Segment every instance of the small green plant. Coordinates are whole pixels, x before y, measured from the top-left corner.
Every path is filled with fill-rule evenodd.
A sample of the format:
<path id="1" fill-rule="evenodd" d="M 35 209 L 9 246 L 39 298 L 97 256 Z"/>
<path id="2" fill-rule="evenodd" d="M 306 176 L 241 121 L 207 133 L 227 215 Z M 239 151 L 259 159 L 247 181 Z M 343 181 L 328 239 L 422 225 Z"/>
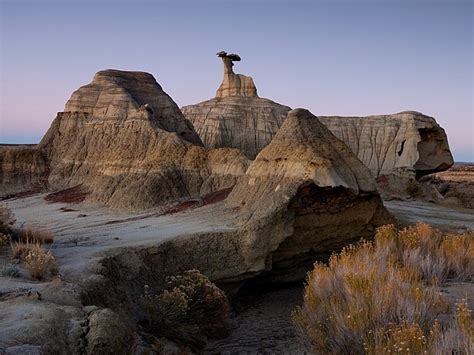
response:
<path id="1" fill-rule="evenodd" d="M 20 277 L 20 272 L 16 266 L 11 264 L 4 264 L 4 265 L 0 267 L 0 275 L 8 277 L 12 277 L 16 278 Z"/>
<path id="2" fill-rule="evenodd" d="M 207 277 L 196 270 L 189 270 L 180 275 L 168 277 L 168 288 L 158 295 L 152 295 L 146 286 L 143 298 L 143 307 L 149 330 L 158 335 L 199 348 L 203 346 L 207 338 L 220 338 L 228 335 L 230 328 L 230 307 L 224 292 L 215 286 Z"/>

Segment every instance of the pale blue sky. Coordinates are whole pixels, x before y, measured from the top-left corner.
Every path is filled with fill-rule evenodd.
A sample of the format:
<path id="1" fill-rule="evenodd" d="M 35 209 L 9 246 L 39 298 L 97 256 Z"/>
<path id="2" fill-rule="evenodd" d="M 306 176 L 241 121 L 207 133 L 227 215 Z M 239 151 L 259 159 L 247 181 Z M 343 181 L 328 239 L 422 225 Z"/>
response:
<path id="1" fill-rule="evenodd" d="M 239 53 L 243 60 L 235 66 L 236 71 L 253 77 L 260 95 L 289 106 L 309 108 L 316 115 L 362 115 L 392 113 L 407 110 L 416 110 L 435 117 L 446 130 L 455 159 L 459 161 L 474 161 L 473 64 L 473 1 L 448 0 L 310 1 L 114 1 L 110 0 L 82 1 L 0 0 L 1 43 L 0 142 L 37 142 L 75 89 L 89 82 L 98 70 L 110 68 L 149 71 L 180 106 L 196 103 L 213 97 L 221 80 L 222 68 L 215 54 L 219 49 Z"/>

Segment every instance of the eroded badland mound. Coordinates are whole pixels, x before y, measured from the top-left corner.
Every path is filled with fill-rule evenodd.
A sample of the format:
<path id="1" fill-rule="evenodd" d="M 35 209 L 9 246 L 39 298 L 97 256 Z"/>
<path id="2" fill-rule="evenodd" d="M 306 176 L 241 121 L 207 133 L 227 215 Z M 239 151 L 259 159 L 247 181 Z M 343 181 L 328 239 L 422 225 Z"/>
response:
<path id="1" fill-rule="evenodd" d="M 222 149 L 208 150 L 204 148 L 192 125 L 186 120 L 177 106 L 150 74 L 139 72 L 127 72 L 107 69 L 96 74 L 91 84 L 82 87 L 74 93 L 66 104 L 64 112 L 58 113 L 50 128 L 38 146 L 28 149 L 17 150 L 5 149 L 0 151 L 2 163 L 2 193 L 11 193 L 28 185 L 37 186 L 46 182 L 51 189 L 62 189 L 79 185 L 88 195 L 87 200 L 100 202 L 113 207 L 139 209 L 149 208 L 182 198 L 192 198 L 232 186 L 236 177 L 246 172 L 247 160 L 238 150 Z M 24 184 L 14 176 L 24 176 Z"/>

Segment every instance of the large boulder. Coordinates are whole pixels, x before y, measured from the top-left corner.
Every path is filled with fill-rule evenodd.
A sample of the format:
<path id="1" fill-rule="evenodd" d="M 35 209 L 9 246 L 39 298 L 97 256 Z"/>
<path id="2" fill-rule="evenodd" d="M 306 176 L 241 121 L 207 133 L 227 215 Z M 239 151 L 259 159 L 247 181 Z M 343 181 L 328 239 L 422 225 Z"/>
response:
<path id="1" fill-rule="evenodd" d="M 215 148 L 226 147 L 239 149 L 250 159 L 254 159 L 259 152 L 270 143 L 274 135 L 281 126 L 290 108 L 267 99 L 258 97 L 257 90 L 251 77 L 233 73 L 233 60 L 241 60 L 236 54 L 229 55 L 224 52 L 218 53 L 224 64 L 224 78 L 216 94 L 215 98 L 193 105 L 182 107 L 182 111 L 186 118 L 192 122 L 196 131 L 207 148 Z"/>

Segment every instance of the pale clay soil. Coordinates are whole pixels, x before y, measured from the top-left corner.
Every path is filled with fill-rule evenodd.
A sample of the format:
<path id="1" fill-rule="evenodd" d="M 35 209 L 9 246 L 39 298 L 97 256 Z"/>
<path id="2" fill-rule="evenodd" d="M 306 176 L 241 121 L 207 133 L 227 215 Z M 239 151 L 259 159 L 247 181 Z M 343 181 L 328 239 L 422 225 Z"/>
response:
<path id="1" fill-rule="evenodd" d="M 118 248 L 144 245 L 199 232 L 221 231 L 234 229 L 232 225 L 216 218 L 215 209 L 206 207 L 170 215 L 158 216 L 159 211 L 149 211 L 137 214 L 113 211 L 94 206 L 82 204 L 46 203 L 42 193 L 34 196 L 3 201 L 15 214 L 18 225 L 28 225 L 46 228 L 54 233 L 56 239 L 51 248 L 59 263 L 61 277 L 72 281 L 94 268 L 98 259 L 106 253 L 111 253 Z M 239 354 L 298 354 L 307 353 L 305 346 L 301 344 L 290 321 L 291 312 L 302 300 L 302 286 L 298 285 L 275 291 L 263 293 L 233 313 L 233 332 L 227 339 L 210 343 L 207 349 L 208 353 Z M 464 209 L 454 209 L 417 201 L 406 202 L 396 201 L 388 201 L 384 203 L 402 225 L 422 221 L 440 228 L 458 231 L 474 228 L 474 210 Z M 41 283 L 30 281 L 24 278 L 17 279 L 0 276 L 0 296 L 15 291 L 34 288 L 41 289 Z M 474 284 L 451 284 L 445 288 L 445 292 L 454 301 L 467 294 L 474 295 Z M 0 263 L 5 262 L 5 252 L 0 257 Z M 66 212 L 60 208 L 74 210 Z"/>

